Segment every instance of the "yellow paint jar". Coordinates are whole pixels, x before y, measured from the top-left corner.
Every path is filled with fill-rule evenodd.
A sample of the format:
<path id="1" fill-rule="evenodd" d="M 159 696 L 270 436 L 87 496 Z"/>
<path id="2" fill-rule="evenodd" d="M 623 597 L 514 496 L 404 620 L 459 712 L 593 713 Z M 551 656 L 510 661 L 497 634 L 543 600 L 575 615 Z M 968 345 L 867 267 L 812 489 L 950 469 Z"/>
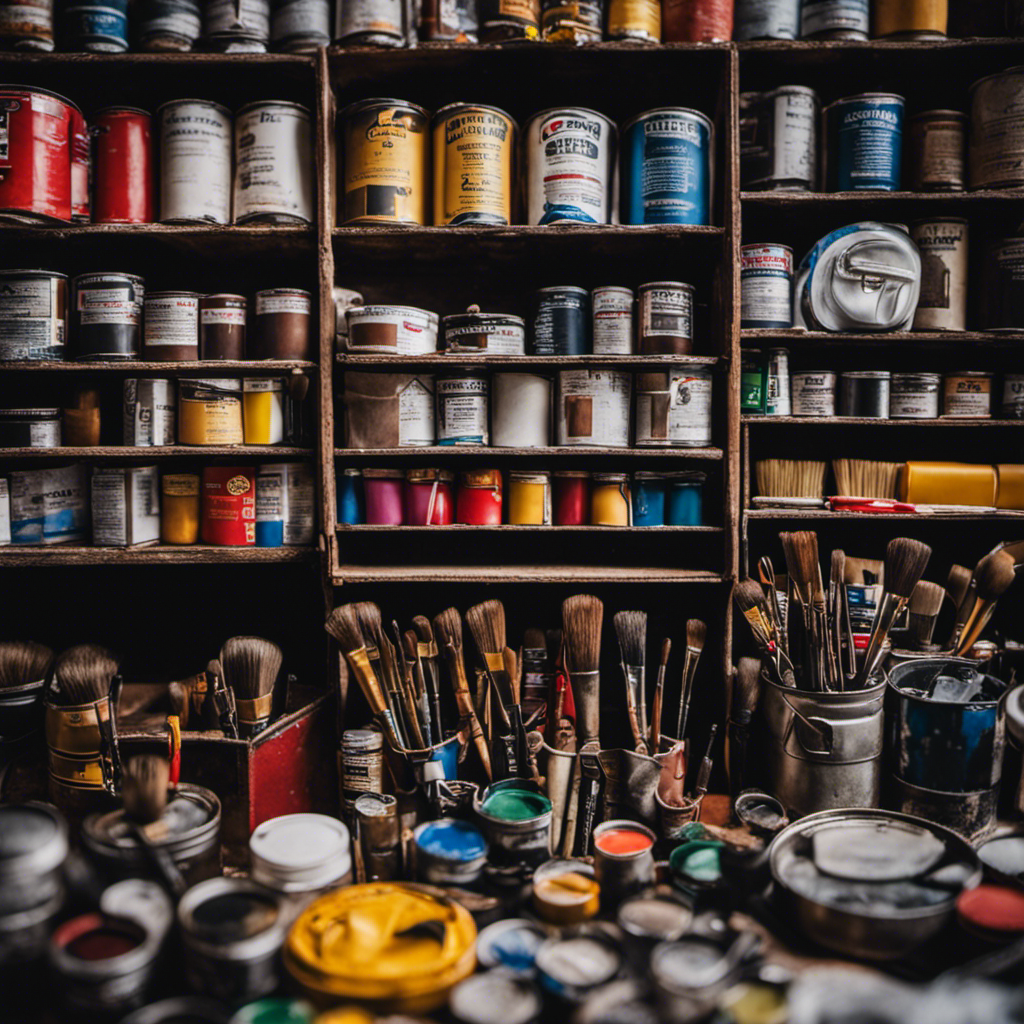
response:
<path id="1" fill-rule="evenodd" d="M 632 526 L 632 519 L 631 495 L 628 474 L 620 473 L 595 473 L 592 477 L 591 502 L 591 525 L 614 526 Z"/>
<path id="2" fill-rule="evenodd" d="M 947 34 L 948 0 L 874 0 L 874 37 L 897 37 L 906 39 L 943 37 Z"/>
<path id="3" fill-rule="evenodd" d="M 243 440 L 242 401 L 242 381 L 235 379 L 180 379 L 179 384 L 179 443 L 184 445 L 217 446 L 241 444 Z"/>
<path id="4" fill-rule="evenodd" d="M 248 378 L 243 380 L 243 402 L 244 440 L 246 444 L 267 445 L 280 444 L 284 437 L 284 381 L 279 378 Z"/>
<path id="5" fill-rule="evenodd" d="M 509 476 L 508 522 L 514 525 L 551 525 L 552 519 L 551 484 L 551 472 L 510 471 Z"/>
<path id="6" fill-rule="evenodd" d="M 600 885 L 595 879 L 573 870 L 564 873 L 544 878 L 533 884 L 533 906 L 538 915 L 548 923 L 560 926 L 577 925 L 596 916 L 600 907 Z"/>
<path id="7" fill-rule="evenodd" d="M 166 544 L 190 545 L 198 543 L 199 536 L 200 490 L 199 476 L 194 474 L 165 474 L 162 479 L 161 526 L 161 541 Z"/>

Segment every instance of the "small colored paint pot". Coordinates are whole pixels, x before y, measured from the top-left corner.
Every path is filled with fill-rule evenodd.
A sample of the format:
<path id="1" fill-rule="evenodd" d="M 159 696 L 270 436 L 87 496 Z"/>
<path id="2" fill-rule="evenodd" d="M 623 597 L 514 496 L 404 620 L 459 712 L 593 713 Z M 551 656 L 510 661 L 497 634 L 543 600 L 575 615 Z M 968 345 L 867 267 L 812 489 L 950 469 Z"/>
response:
<path id="1" fill-rule="evenodd" d="M 456 500 L 456 521 L 461 524 L 482 526 L 487 525 L 500 525 L 502 520 L 502 481 L 501 470 L 472 470 L 464 472 L 460 476 Z"/>
<path id="2" fill-rule="evenodd" d="M 418 468 L 407 470 L 404 495 L 404 517 L 406 525 L 451 525 L 454 521 L 454 473 L 447 470 L 427 468 L 423 469 Z"/>
<path id="3" fill-rule="evenodd" d="M 586 525 L 589 521 L 589 497 L 590 475 L 588 471 L 567 470 L 552 472 L 553 502 L 553 520 L 555 526 L 577 526 Z"/>
<path id="4" fill-rule="evenodd" d="M 366 468 L 363 473 L 365 504 L 365 522 L 370 525 L 402 525 L 404 521 L 404 471 L 399 469 Z"/>
<path id="5" fill-rule="evenodd" d="M 362 472 L 355 468 L 346 468 L 342 472 L 337 484 L 338 490 L 338 499 L 337 516 L 339 524 L 354 525 L 362 524 L 365 520 L 365 515 Z"/>
<path id="6" fill-rule="evenodd" d="M 600 908 L 600 886 L 596 879 L 576 870 L 567 870 L 560 873 L 540 878 L 535 876 L 533 884 L 533 907 L 539 917 L 551 924 L 562 926 L 578 925 L 596 916 Z M 588 866 L 580 865 L 581 869 Z"/>
<path id="7" fill-rule="evenodd" d="M 480 877 L 487 860 L 488 844 L 482 833 L 470 823 L 455 819 L 441 819 L 422 823 L 414 831 L 416 874 L 420 881 L 436 885 L 464 886 L 473 884 Z"/>
<path id="8" fill-rule="evenodd" d="M 669 863 L 674 883 L 685 888 L 704 887 L 718 883 L 721 879 L 720 854 L 725 844 L 712 840 L 690 840 L 676 847 L 670 856 Z"/>
<path id="9" fill-rule="evenodd" d="M 624 898 L 654 884 L 656 879 L 653 849 L 656 838 L 654 831 L 639 823 L 623 819 L 605 821 L 594 829 L 593 838 L 596 877 L 601 887 L 602 905 L 616 907 Z"/>
<path id="10" fill-rule="evenodd" d="M 295 813 L 272 818 L 258 825 L 250 837 L 251 875 L 254 880 L 280 893 L 308 895 L 352 880 L 351 837 L 345 823 L 326 815 L 311 813 Z"/>
<path id="11" fill-rule="evenodd" d="M 316 1011 L 312 1005 L 304 1001 L 288 999 L 265 999 L 243 1006 L 231 1019 L 231 1024 L 312 1024 Z"/>
<path id="12" fill-rule="evenodd" d="M 483 791 L 476 809 L 491 847 L 491 859 L 496 864 L 529 864 L 538 865 L 549 859 L 552 816 L 552 802 L 526 780 L 508 779 L 492 784 Z"/>
<path id="13" fill-rule="evenodd" d="M 441 778 L 447 780 L 453 780 L 457 778 L 458 760 L 460 748 L 459 739 L 457 734 L 431 748 L 431 754 L 428 761 L 441 766 Z"/>
<path id="14" fill-rule="evenodd" d="M 581 1003 L 595 990 L 611 981 L 618 975 L 623 965 L 623 956 L 618 946 L 610 936 L 596 930 L 591 933 L 571 934 L 563 938 L 550 938 L 538 951 L 536 963 L 541 986 L 555 997 L 570 1003 Z"/>
<path id="15" fill-rule="evenodd" d="M 698 526 L 703 524 L 702 501 L 703 486 L 707 475 L 700 472 L 679 472 L 670 477 L 668 491 L 666 497 L 666 525 L 677 526 Z"/>
<path id="16" fill-rule="evenodd" d="M 547 472 L 523 471 L 511 471 L 509 475 L 509 505 L 508 520 L 510 524 L 521 525 L 550 525 L 552 517 L 551 500 L 551 474 Z"/>
<path id="17" fill-rule="evenodd" d="M 488 969 L 500 969 L 511 974 L 529 976 L 533 974 L 536 953 L 547 937 L 545 931 L 532 921 L 520 918 L 512 918 L 497 921 L 483 929 L 479 934 L 477 942 L 477 957 L 480 965 Z"/>
<path id="18" fill-rule="evenodd" d="M 597 526 L 630 526 L 632 513 L 629 477 L 626 473 L 594 473 L 592 479 L 590 524 Z"/>
<path id="19" fill-rule="evenodd" d="M 632 500 L 633 526 L 665 526 L 666 493 L 668 482 L 662 474 L 650 472 L 637 472 L 634 476 Z"/>

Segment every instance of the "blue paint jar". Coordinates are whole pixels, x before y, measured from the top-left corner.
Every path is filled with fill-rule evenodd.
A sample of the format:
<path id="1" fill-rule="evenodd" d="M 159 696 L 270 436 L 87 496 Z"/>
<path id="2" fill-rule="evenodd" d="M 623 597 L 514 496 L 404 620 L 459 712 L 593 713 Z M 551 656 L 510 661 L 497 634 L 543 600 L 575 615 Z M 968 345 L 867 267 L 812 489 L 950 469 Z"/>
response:
<path id="1" fill-rule="evenodd" d="M 270 466 L 260 467 L 256 480 L 255 493 L 256 506 L 255 547 L 281 547 L 284 542 L 284 526 L 286 499 L 284 476 L 279 466 Z"/>
<path id="2" fill-rule="evenodd" d="M 59 6 L 59 21 L 62 49 L 71 52 L 81 51 L 92 52 L 124 52 L 128 50 L 127 27 L 127 12 L 128 0 L 106 0 L 101 4 L 78 3 L 73 0 L 66 0 Z"/>
<path id="3" fill-rule="evenodd" d="M 665 523 L 671 526 L 699 526 L 703 524 L 702 507 L 702 495 L 706 474 L 698 471 L 685 471 L 671 474 L 667 493 Z"/>
<path id="4" fill-rule="evenodd" d="M 360 470 L 355 468 L 345 468 L 338 480 L 337 485 L 338 494 L 337 501 L 337 516 L 339 524 L 353 525 L 364 524 L 365 516 L 362 475 Z"/>
<path id="5" fill-rule="evenodd" d="M 632 493 L 633 526 L 664 526 L 665 522 L 667 479 L 663 474 L 653 472 L 641 471 L 634 474 L 634 485 Z"/>
<path id="6" fill-rule="evenodd" d="M 419 880 L 430 884 L 463 886 L 475 882 L 481 874 L 487 860 L 488 844 L 482 833 L 470 823 L 462 820 L 446 818 L 421 824 L 414 831 L 416 874 Z"/>
<path id="7" fill-rule="evenodd" d="M 710 119 L 700 112 L 686 108 L 666 107 L 644 112 L 627 122 L 622 130 L 620 217 L 622 224 L 709 224 L 713 174 L 714 128 Z"/>
<path id="8" fill-rule="evenodd" d="M 902 146 L 904 98 L 895 94 L 869 93 L 838 100 L 824 109 L 826 142 L 825 165 L 825 187 L 828 192 L 868 190 L 899 191 L 901 183 Z"/>

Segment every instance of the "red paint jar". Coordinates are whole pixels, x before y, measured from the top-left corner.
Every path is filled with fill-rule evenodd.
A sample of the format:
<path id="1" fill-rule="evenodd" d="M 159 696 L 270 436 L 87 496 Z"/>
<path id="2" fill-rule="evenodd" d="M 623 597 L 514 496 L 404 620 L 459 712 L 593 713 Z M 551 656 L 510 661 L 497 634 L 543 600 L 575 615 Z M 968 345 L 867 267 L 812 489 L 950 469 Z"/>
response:
<path id="1" fill-rule="evenodd" d="M 251 467 L 208 466 L 203 469 L 202 480 L 201 540 L 205 543 L 221 546 L 251 546 L 255 544 L 255 524 L 256 514 L 255 491 L 255 470 Z"/>
<path id="2" fill-rule="evenodd" d="M 154 218 L 152 143 L 151 117 L 146 111 L 128 107 L 108 107 L 95 114 L 92 126 L 94 145 L 94 198 L 93 221 L 97 223 L 151 223 Z"/>
<path id="3" fill-rule="evenodd" d="M 500 525 L 502 521 L 502 481 L 501 470 L 471 470 L 463 472 L 460 476 L 457 497 L 456 521 L 461 524 L 482 526 L 493 525 Z"/>
<path id="4" fill-rule="evenodd" d="M 72 220 L 77 223 L 90 223 L 91 140 L 89 129 L 83 114 L 77 106 L 72 105 L 71 116 L 71 186 Z"/>
<path id="5" fill-rule="evenodd" d="M 567 470 L 552 472 L 553 500 L 553 523 L 557 526 L 585 526 L 589 520 L 589 485 L 590 475 L 588 471 Z"/>
<path id="6" fill-rule="evenodd" d="M 732 40 L 734 0 L 665 0 L 662 13 L 664 42 L 694 42 L 701 43 Z"/>
<path id="7" fill-rule="evenodd" d="M 426 468 L 407 470 L 405 479 L 404 500 L 404 520 L 406 525 L 451 525 L 454 521 L 454 496 L 453 491 L 454 473 L 447 470 Z"/>

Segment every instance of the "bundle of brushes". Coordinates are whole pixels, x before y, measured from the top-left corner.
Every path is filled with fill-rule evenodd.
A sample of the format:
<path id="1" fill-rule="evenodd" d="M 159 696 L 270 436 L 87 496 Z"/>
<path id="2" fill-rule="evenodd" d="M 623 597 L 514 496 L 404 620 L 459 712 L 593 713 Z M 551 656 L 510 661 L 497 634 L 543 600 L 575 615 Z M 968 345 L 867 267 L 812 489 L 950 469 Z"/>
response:
<path id="1" fill-rule="evenodd" d="M 904 464 L 856 459 L 834 459 L 833 464 L 837 495 L 866 498 L 889 499 L 896 497 L 899 476 Z"/>
<path id="2" fill-rule="evenodd" d="M 823 461 L 776 459 L 766 459 L 755 462 L 757 494 L 764 497 L 823 499 L 824 485 L 827 464 Z"/>

